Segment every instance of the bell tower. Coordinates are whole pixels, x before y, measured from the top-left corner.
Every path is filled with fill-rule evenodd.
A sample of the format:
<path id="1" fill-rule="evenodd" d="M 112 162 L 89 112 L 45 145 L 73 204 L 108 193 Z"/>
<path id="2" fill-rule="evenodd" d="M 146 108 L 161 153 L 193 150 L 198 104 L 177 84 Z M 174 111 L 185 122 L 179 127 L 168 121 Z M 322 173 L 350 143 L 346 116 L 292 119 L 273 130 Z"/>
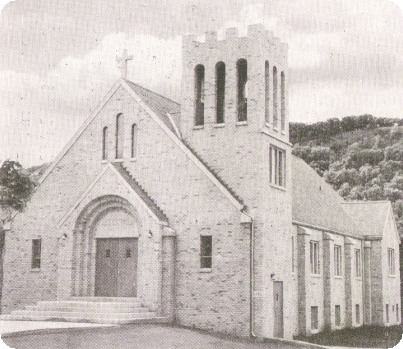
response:
<path id="1" fill-rule="evenodd" d="M 216 32 L 207 32 L 204 40 L 199 40 L 194 34 L 184 37 L 183 48 L 181 132 L 183 140 L 244 202 L 247 214 L 251 216 L 253 221 L 252 231 L 254 242 L 254 326 L 256 333 L 263 336 L 277 336 L 273 316 L 273 293 L 276 285 L 283 285 L 284 299 L 296 299 L 296 288 L 291 279 L 293 229 L 292 224 L 291 195 L 291 145 L 289 141 L 287 82 L 287 55 L 288 47 L 262 25 L 250 25 L 246 36 L 240 36 L 235 28 L 228 29 L 223 40 L 219 39 Z M 291 318 L 293 310 L 292 302 L 284 305 L 284 318 Z M 285 337 L 292 338 L 291 326 L 284 326 Z"/>

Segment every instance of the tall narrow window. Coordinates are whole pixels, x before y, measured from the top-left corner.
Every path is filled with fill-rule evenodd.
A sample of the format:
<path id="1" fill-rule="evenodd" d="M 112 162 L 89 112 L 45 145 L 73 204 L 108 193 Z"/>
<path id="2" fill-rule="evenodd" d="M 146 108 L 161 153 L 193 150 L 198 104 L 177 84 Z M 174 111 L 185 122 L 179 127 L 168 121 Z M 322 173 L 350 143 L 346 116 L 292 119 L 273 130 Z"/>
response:
<path id="1" fill-rule="evenodd" d="M 195 126 L 200 126 L 204 125 L 204 108 L 205 86 L 205 69 L 203 65 L 197 65 L 195 69 Z"/>
<path id="2" fill-rule="evenodd" d="M 219 61 L 216 65 L 216 123 L 224 123 L 225 94 L 226 72 L 226 68 L 224 63 Z"/>
<path id="3" fill-rule="evenodd" d="M 237 95 L 238 121 L 242 122 L 243 121 L 247 121 L 247 113 L 248 91 L 248 81 L 247 66 L 247 62 L 244 58 L 237 61 L 237 86 L 238 90 Z"/>
<path id="4" fill-rule="evenodd" d="M 201 236 L 200 257 L 200 267 L 203 269 L 208 269 L 212 268 L 212 236 Z"/>
<path id="5" fill-rule="evenodd" d="M 106 160 L 108 155 L 107 154 L 108 148 L 107 150 L 108 134 L 108 128 L 106 127 L 103 128 L 102 137 L 102 159 L 105 160 Z"/>
<path id="6" fill-rule="evenodd" d="M 296 271 L 295 270 L 295 262 L 294 258 L 295 260 L 294 250 L 295 246 L 294 248 L 294 236 L 292 236 L 291 239 L 292 239 L 291 242 L 292 260 L 292 272 Z"/>
<path id="7" fill-rule="evenodd" d="M 278 127 L 278 90 L 277 92 L 278 86 L 277 69 L 274 65 L 273 70 L 273 127 Z"/>
<path id="8" fill-rule="evenodd" d="M 33 239 L 32 242 L 32 249 L 31 268 L 34 269 L 40 269 L 41 265 L 41 239 Z"/>
<path id="9" fill-rule="evenodd" d="M 389 323 L 389 304 L 386 304 L 386 323 Z"/>
<path id="10" fill-rule="evenodd" d="M 311 309 L 311 329 L 313 330 L 317 330 L 319 328 L 318 319 L 319 312 L 318 311 L 318 306 L 312 306 Z"/>
<path id="11" fill-rule="evenodd" d="M 334 272 L 335 276 L 341 276 L 342 274 L 342 251 L 341 246 L 337 245 L 335 245 L 334 248 Z"/>
<path id="12" fill-rule="evenodd" d="M 285 90 L 285 73 L 283 72 L 281 72 L 281 112 L 281 129 L 282 131 L 285 130 Z"/>
<path id="13" fill-rule="evenodd" d="M 269 63 L 267 60 L 265 63 L 265 119 L 266 123 L 270 123 L 270 70 Z"/>
<path id="14" fill-rule="evenodd" d="M 388 248 L 388 263 L 389 275 L 395 275 L 395 262 L 394 249 Z"/>
<path id="15" fill-rule="evenodd" d="M 310 260 L 311 274 L 315 274 L 316 275 L 320 274 L 320 270 L 319 251 L 319 242 L 317 241 L 310 241 Z"/>
<path id="16" fill-rule="evenodd" d="M 355 305 L 356 319 L 356 324 L 360 324 L 360 305 L 358 304 Z"/>
<path id="17" fill-rule="evenodd" d="M 269 160 L 270 164 L 270 183 L 282 187 L 286 187 L 286 168 L 285 166 L 286 162 L 285 155 L 285 151 L 271 145 L 269 154 L 270 158 Z"/>
<path id="18" fill-rule="evenodd" d="M 341 324 L 341 310 L 340 305 L 335 305 L 335 326 L 340 326 Z"/>
<path id="19" fill-rule="evenodd" d="M 117 115 L 116 120 L 116 155 L 116 159 L 121 159 L 123 158 L 124 140 L 124 115 L 121 113 Z"/>
<path id="20" fill-rule="evenodd" d="M 396 304 L 396 321 L 399 322 L 399 304 Z"/>
<path id="21" fill-rule="evenodd" d="M 131 158 L 135 158 L 137 154 L 137 126 L 136 124 L 132 124 L 131 131 Z"/>
<path id="22" fill-rule="evenodd" d="M 356 277 L 360 277 L 362 276 L 362 272 L 361 251 L 360 249 L 356 249 L 355 252 L 355 275 Z"/>

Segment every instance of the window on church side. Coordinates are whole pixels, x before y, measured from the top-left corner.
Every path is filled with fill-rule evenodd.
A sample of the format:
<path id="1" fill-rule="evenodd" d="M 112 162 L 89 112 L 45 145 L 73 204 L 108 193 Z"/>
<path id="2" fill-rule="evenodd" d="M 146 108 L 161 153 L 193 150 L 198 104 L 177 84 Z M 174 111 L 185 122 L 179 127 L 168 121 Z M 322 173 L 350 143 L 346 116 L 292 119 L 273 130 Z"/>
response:
<path id="1" fill-rule="evenodd" d="M 356 320 L 356 324 L 360 324 L 361 320 L 359 319 L 361 318 L 360 313 L 360 305 L 358 304 L 355 305 Z"/>
<path id="2" fill-rule="evenodd" d="M 334 274 L 337 276 L 342 276 L 342 249 L 340 245 L 335 245 L 334 248 Z"/>
<path id="3" fill-rule="evenodd" d="M 399 304 L 396 304 L 396 321 L 399 322 Z"/>
<path id="4" fill-rule="evenodd" d="M 395 253 L 394 249 L 388 248 L 388 265 L 389 275 L 395 275 Z"/>
<path id="5" fill-rule="evenodd" d="M 320 258 L 319 251 L 319 242 L 317 241 L 310 241 L 310 264 L 311 274 L 318 275 L 320 274 L 320 261 L 319 256 Z"/>
<path id="6" fill-rule="evenodd" d="M 271 145 L 269 154 L 270 160 L 269 158 L 270 166 L 270 183 L 277 186 L 282 187 L 286 187 L 286 164 L 285 151 Z"/>
<path id="7" fill-rule="evenodd" d="M 335 326 L 341 326 L 341 309 L 340 305 L 335 305 Z"/>
<path id="8" fill-rule="evenodd" d="M 238 122 L 247 121 L 247 113 L 248 91 L 248 83 L 247 62 L 245 59 L 240 59 L 237 63 L 237 106 Z"/>
<path id="9" fill-rule="evenodd" d="M 274 66 L 273 69 L 273 127 L 277 128 L 278 126 L 278 93 L 277 89 L 278 89 L 277 67 Z"/>
<path id="10" fill-rule="evenodd" d="M 269 63 L 267 60 L 265 63 L 265 119 L 266 123 L 270 123 L 270 68 Z"/>
<path id="11" fill-rule="evenodd" d="M 319 327 L 318 318 L 319 314 L 318 310 L 318 306 L 312 306 L 311 309 L 311 329 L 313 330 L 317 330 Z"/>
<path id="12" fill-rule="evenodd" d="M 359 249 L 355 249 L 355 276 L 357 277 L 361 277 L 362 275 L 362 267 L 361 254 L 361 250 Z"/>
<path id="13" fill-rule="evenodd" d="M 132 124 L 131 131 L 131 158 L 136 158 L 137 152 L 137 124 Z"/>
<path id="14" fill-rule="evenodd" d="M 108 127 L 104 127 L 102 133 L 102 160 L 106 160 L 108 155 L 107 154 L 107 146 L 108 138 L 107 140 L 108 134 Z"/>
<path id="15" fill-rule="evenodd" d="M 200 268 L 203 269 L 211 269 L 212 267 L 212 236 L 201 236 L 200 253 Z"/>
<path id="16" fill-rule="evenodd" d="M 283 72 L 281 72 L 280 93 L 281 91 L 281 130 L 284 131 L 285 129 L 285 73 Z"/>
<path id="17" fill-rule="evenodd" d="M 121 113 L 117 115 L 116 120 L 116 159 L 121 159 L 123 158 L 124 140 L 124 115 Z"/>
<path id="18" fill-rule="evenodd" d="M 216 65 L 216 123 L 220 124 L 225 122 L 224 118 L 225 102 L 225 94 L 226 74 L 226 70 L 225 63 L 219 61 Z"/>
<path id="19" fill-rule="evenodd" d="M 386 323 L 389 323 L 389 304 L 386 304 L 385 308 L 386 306 L 385 312 L 386 310 Z"/>
<path id="20" fill-rule="evenodd" d="M 40 269 L 41 265 L 41 239 L 33 239 L 32 242 L 32 249 L 31 268 L 34 269 Z"/>
<path id="21" fill-rule="evenodd" d="M 195 69 L 195 126 L 204 126 L 204 110 L 205 88 L 205 69 L 203 65 L 197 65 Z"/>

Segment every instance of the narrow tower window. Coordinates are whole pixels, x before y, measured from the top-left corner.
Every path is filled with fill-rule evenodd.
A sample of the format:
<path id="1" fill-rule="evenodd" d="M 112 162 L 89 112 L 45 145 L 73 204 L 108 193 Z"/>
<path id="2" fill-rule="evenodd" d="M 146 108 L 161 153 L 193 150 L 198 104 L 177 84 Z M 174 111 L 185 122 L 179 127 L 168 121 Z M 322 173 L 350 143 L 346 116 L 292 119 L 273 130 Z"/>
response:
<path id="1" fill-rule="evenodd" d="M 124 117 L 122 113 L 121 113 L 117 115 L 116 120 L 116 159 L 121 159 L 123 158 L 124 132 L 123 134 L 124 128 Z"/>
<path id="2" fill-rule="evenodd" d="M 277 90 L 278 86 L 277 75 L 277 69 L 274 65 L 273 70 L 273 127 L 277 127 L 278 125 L 278 103 L 277 96 L 278 92 Z"/>
<path id="3" fill-rule="evenodd" d="M 269 63 L 267 60 L 265 63 L 265 119 L 266 123 L 270 123 L 270 77 L 270 70 Z"/>
<path id="4" fill-rule="evenodd" d="M 204 92 L 205 86 L 205 69 L 203 65 L 197 65 L 195 69 L 195 98 L 196 96 L 195 105 L 195 125 L 200 126 L 204 125 L 204 100 L 205 90 Z"/>
<path id="5" fill-rule="evenodd" d="M 132 124 L 131 131 L 131 158 L 135 158 L 137 154 L 137 126 L 136 124 Z"/>
<path id="6" fill-rule="evenodd" d="M 248 85 L 247 66 L 247 62 L 245 59 L 241 59 L 237 63 L 238 94 L 237 92 L 238 99 L 238 121 L 247 121 L 247 109 L 248 89 Z"/>
<path id="7" fill-rule="evenodd" d="M 107 140 L 108 134 L 108 128 L 106 127 L 103 128 L 102 137 L 102 159 L 105 160 L 107 159 L 107 144 L 108 138 Z"/>
<path id="8" fill-rule="evenodd" d="M 285 73 L 283 72 L 281 72 L 281 130 L 285 130 Z"/>
<path id="9" fill-rule="evenodd" d="M 224 116 L 225 96 L 225 88 L 226 72 L 226 68 L 224 63 L 219 61 L 216 65 L 216 123 L 224 123 Z"/>

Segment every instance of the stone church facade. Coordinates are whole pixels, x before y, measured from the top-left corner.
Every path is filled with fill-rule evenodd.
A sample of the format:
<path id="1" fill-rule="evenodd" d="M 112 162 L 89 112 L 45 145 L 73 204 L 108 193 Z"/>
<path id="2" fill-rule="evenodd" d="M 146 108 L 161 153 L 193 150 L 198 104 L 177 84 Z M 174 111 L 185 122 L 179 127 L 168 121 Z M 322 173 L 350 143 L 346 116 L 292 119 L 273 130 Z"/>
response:
<path id="1" fill-rule="evenodd" d="M 346 204 L 304 161 L 292 157 L 288 134 L 287 63 L 287 46 L 260 25 L 249 26 L 247 37 L 240 37 L 235 29 L 228 29 L 224 40 L 218 40 L 216 33 L 207 33 L 204 42 L 190 35 L 183 39 L 182 103 L 178 104 L 124 78 L 119 79 L 41 179 L 40 184 L 24 212 L 14 217 L 11 230 L 6 232 L 3 259 L 2 313 L 6 314 L 41 301 L 69 301 L 79 297 L 106 299 L 134 298 L 158 317 L 187 326 L 244 336 L 280 337 L 291 338 L 295 335 L 366 324 L 390 325 L 400 323 L 399 237 L 389 202 Z"/>

